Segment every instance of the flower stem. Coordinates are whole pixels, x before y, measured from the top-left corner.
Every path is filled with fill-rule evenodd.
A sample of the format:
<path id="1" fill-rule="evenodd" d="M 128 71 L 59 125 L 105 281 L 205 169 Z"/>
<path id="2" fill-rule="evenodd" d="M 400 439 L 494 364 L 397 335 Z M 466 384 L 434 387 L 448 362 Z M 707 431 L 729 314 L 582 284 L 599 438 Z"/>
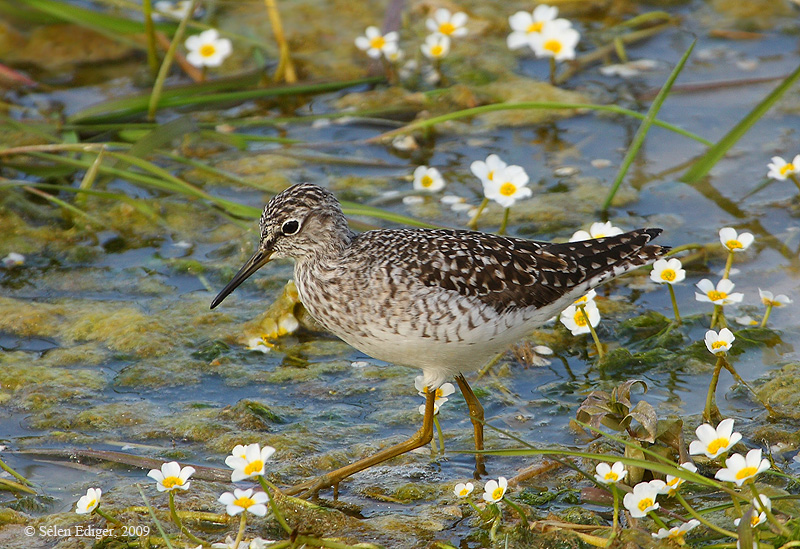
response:
<path id="1" fill-rule="evenodd" d="M 585 310 L 585 305 L 578 305 L 589 329 L 598 351 L 598 357 L 601 361 L 604 356 L 603 348 L 598 336 L 594 328 L 591 323 L 588 315 Z"/>
<path id="2" fill-rule="evenodd" d="M 762 328 L 766 327 L 767 322 L 773 308 L 773 307 L 772 303 L 771 303 L 767 305 L 767 307 L 764 316 L 761 321 L 760 326 Z"/>
<path id="3" fill-rule="evenodd" d="M 288 524 L 277 505 L 271 492 L 270 487 L 263 475 L 258 475 L 258 480 L 269 499 L 270 507 L 277 521 L 287 534 L 292 534 L 293 530 Z"/>
<path id="4" fill-rule="evenodd" d="M 673 286 L 670 284 L 668 284 L 668 288 L 670 295 L 673 307 L 676 324 L 680 325 L 682 322 L 679 312 L 675 294 Z"/>
<path id="5" fill-rule="evenodd" d="M 721 416 L 715 401 L 715 394 L 721 370 L 726 361 L 725 360 L 724 356 L 720 355 L 717 360 L 707 394 L 703 416 L 704 420 L 711 422 Z"/>
<path id="6" fill-rule="evenodd" d="M 103 511 L 98 507 L 93 512 L 102 517 L 108 521 L 118 526 L 123 526 L 122 522 L 110 515 Z"/>
<path id="7" fill-rule="evenodd" d="M 497 234 L 500 235 L 504 235 L 506 232 L 507 227 L 509 218 L 510 211 L 510 207 L 506 207 L 504 211 L 504 214 L 502 222 Z"/>
<path id="8" fill-rule="evenodd" d="M 619 492 L 615 484 L 611 484 L 611 488 L 613 496 L 613 512 L 612 527 L 613 535 L 616 535 L 618 533 L 619 523 Z"/>
<path id="9" fill-rule="evenodd" d="M 154 27 L 152 15 L 153 15 L 152 4 L 152 0 L 143 0 L 142 6 L 145 28 L 145 32 L 147 40 L 147 59 L 153 78 L 158 74 L 159 67 L 156 49 L 155 27 Z"/>
<path id="10" fill-rule="evenodd" d="M 763 505 L 758 491 L 754 482 L 750 482 L 749 485 L 754 498 L 753 502 L 756 512 L 764 512 L 766 515 L 769 522 L 779 529 L 782 535 L 787 537 L 791 536 L 791 533 L 786 526 L 778 520 L 767 506 Z"/>
<path id="11" fill-rule="evenodd" d="M 725 279 L 729 278 L 729 276 L 733 261 L 734 253 L 733 251 L 729 251 L 729 253 L 726 262 L 724 273 L 722 278 Z"/>
<path id="12" fill-rule="evenodd" d="M 183 524 L 177 512 L 174 499 L 174 490 L 169 490 L 169 504 L 170 514 L 173 521 L 192 543 L 195 543 L 205 545 L 210 545 L 210 543 L 194 536 Z"/>
<path id="13" fill-rule="evenodd" d="M 489 198 L 484 198 L 473 217 L 470 220 L 467 225 L 471 230 L 477 230 L 478 226 L 478 219 L 482 213 L 489 203 Z"/>
<path id="14" fill-rule="evenodd" d="M 445 451 L 444 442 L 444 436 L 438 419 L 438 415 L 434 415 L 434 419 L 433 419 L 436 429 L 439 442 L 439 453 L 443 455 Z"/>
<path id="15" fill-rule="evenodd" d="M 232 546 L 235 548 L 238 548 L 244 536 L 246 525 L 246 511 L 242 511 L 241 515 L 239 527 L 236 538 Z"/>
<path id="16" fill-rule="evenodd" d="M 790 174 L 789 177 L 795 184 L 798 188 L 799 191 L 800 189 L 800 181 L 795 174 Z"/>
<path id="17" fill-rule="evenodd" d="M 649 510 L 648 515 L 660 528 L 664 528 L 665 530 L 669 530 L 669 528 L 663 521 L 655 512 L 656 511 L 650 511 Z"/>
<path id="18" fill-rule="evenodd" d="M 502 515 L 498 508 L 498 513 L 494 520 L 493 519 L 492 525 L 490 529 L 490 538 L 493 542 L 496 538 L 496 533 L 499 527 L 501 521 Z M 495 505 L 496 509 L 498 507 Z"/>
<path id="19" fill-rule="evenodd" d="M 689 514 L 707 527 L 723 535 L 738 539 L 738 535 L 735 533 L 722 528 L 712 523 L 704 518 L 691 507 L 681 494 L 677 493 L 674 495 L 681 505 L 686 509 Z"/>
<path id="20" fill-rule="evenodd" d="M 729 371 L 737 382 L 745 386 L 753 395 L 764 407 L 768 412 L 769 414 L 774 416 L 774 411 L 770 405 L 766 401 L 762 400 L 752 387 L 742 378 L 731 364 L 726 360 L 724 360 L 724 364 L 725 368 Z"/>
<path id="21" fill-rule="evenodd" d="M 528 529 L 528 522 L 526 517 L 520 507 L 509 499 L 504 497 L 503 500 L 504 501 L 517 512 L 518 515 L 520 516 L 523 528 Z"/>
<path id="22" fill-rule="evenodd" d="M 474 509 L 477 514 L 478 517 L 482 516 L 482 512 L 473 501 L 469 500 L 468 499 L 468 504 Z"/>

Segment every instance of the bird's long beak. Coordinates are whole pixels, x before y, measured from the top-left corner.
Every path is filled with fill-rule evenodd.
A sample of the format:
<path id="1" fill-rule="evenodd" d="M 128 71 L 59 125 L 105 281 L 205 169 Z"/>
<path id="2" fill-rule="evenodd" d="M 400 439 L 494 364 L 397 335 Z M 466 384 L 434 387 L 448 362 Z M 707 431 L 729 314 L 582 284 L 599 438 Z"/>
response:
<path id="1" fill-rule="evenodd" d="M 264 250 L 259 248 L 237 273 L 233 278 L 219 293 L 212 302 L 210 308 L 213 309 L 218 305 L 241 284 L 248 278 L 264 265 L 269 262 L 273 252 L 270 250 Z"/>

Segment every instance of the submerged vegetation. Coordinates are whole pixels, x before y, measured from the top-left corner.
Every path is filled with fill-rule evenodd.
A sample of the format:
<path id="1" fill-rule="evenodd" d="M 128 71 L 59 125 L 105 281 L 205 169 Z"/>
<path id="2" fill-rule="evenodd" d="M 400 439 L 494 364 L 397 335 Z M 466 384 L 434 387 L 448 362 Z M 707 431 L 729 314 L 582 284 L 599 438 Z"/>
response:
<path id="1" fill-rule="evenodd" d="M 800 156 L 795 127 L 798 60 L 788 47 L 799 28 L 791 1 L 516 3 L 466 1 L 462 4 L 390 1 L 381 7 L 351 2 L 96 1 L 1 0 L 0 80 L 5 89 L 0 118 L 0 460 L 0 538 L 7 547 L 491 547 L 622 546 L 794 547 L 800 544 L 797 320 L 780 309 L 796 307 Z M 291 183 L 313 180 L 334 190 L 359 230 L 389 224 L 470 228 L 548 240 L 601 238 L 642 226 L 662 226 L 671 257 L 582 298 L 480 373 L 476 394 L 487 406 L 487 478 L 470 480 L 472 426 L 450 383 L 436 389 L 436 434 L 430 453 L 414 453 L 356 476 L 340 487 L 342 500 L 303 501 L 280 490 L 362 456 L 419 422 L 416 397 L 429 391 L 404 368 L 376 363 L 321 332 L 299 302 L 288 265 L 276 265 L 238 309 L 208 313 L 210 296 L 247 254 L 262 204 Z M 759 63 L 784 69 L 779 77 L 727 77 Z"/>

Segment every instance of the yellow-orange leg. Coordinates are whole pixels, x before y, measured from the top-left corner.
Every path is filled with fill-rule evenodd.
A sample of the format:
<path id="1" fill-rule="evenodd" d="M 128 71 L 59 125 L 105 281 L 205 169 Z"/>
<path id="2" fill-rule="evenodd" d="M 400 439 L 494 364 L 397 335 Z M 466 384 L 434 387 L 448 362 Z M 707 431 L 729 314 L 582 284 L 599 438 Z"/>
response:
<path id="1" fill-rule="evenodd" d="M 484 410 L 468 383 L 462 374 L 458 374 L 455 379 L 469 408 L 470 416 L 474 430 L 474 435 L 475 449 L 480 451 L 484 449 L 483 427 L 484 415 Z M 475 454 L 476 466 L 474 476 L 477 480 L 486 474 L 483 454 Z"/>
<path id="2" fill-rule="evenodd" d="M 338 490 L 338 484 L 344 479 L 356 473 L 427 444 L 432 440 L 435 396 L 435 391 L 426 393 L 425 410 L 422 427 L 408 440 L 380 451 L 375 454 L 320 476 L 307 482 L 282 490 L 285 494 L 307 497 L 316 495 L 320 490 L 330 487 L 334 487 L 334 495 Z"/>

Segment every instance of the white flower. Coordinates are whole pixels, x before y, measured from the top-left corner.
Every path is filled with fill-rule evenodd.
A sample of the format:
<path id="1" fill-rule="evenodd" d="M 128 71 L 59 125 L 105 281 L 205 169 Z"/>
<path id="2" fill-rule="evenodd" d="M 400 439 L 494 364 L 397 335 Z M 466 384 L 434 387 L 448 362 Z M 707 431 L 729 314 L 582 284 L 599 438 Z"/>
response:
<path id="1" fill-rule="evenodd" d="M 708 350 L 712 353 L 716 355 L 727 353 L 730 349 L 735 337 L 731 331 L 727 328 L 724 328 L 718 333 L 713 330 L 707 330 L 705 337 L 705 343 Z"/>
<path id="2" fill-rule="evenodd" d="M 257 516 L 262 517 L 266 515 L 266 506 L 264 505 L 268 500 L 267 494 L 263 492 L 257 492 L 254 494 L 252 489 L 243 490 L 235 488 L 234 493 L 226 492 L 219 497 L 218 501 L 226 505 L 226 511 L 229 515 L 234 516 L 244 511 L 246 511 Z"/>
<path id="3" fill-rule="evenodd" d="M 715 430 L 710 424 L 702 424 L 695 430 L 698 440 L 690 442 L 689 451 L 690 455 L 695 455 L 704 454 L 711 459 L 715 458 L 728 450 L 742 439 L 742 435 L 737 432 L 733 432 L 734 420 L 730 418 L 721 421 Z"/>
<path id="4" fill-rule="evenodd" d="M 268 353 L 272 348 L 271 344 L 266 341 L 263 337 L 253 337 L 248 340 L 246 348 L 252 351 L 256 351 L 264 353 Z"/>
<path id="5" fill-rule="evenodd" d="M 717 471 L 714 477 L 721 481 L 728 481 L 733 482 L 738 486 L 742 486 L 744 482 L 755 477 L 758 474 L 770 468 L 770 463 L 768 459 L 762 459 L 762 450 L 758 448 L 749 451 L 745 457 L 740 454 L 734 454 L 727 458 L 725 462 L 726 467 Z"/>
<path id="6" fill-rule="evenodd" d="M 454 494 L 459 498 L 464 498 L 470 495 L 474 489 L 474 485 L 470 482 L 465 483 L 459 483 L 455 485 L 454 490 Z"/>
<path id="7" fill-rule="evenodd" d="M 719 232 L 720 242 L 725 248 L 731 252 L 741 252 L 747 249 L 754 241 L 754 236 L 750 233 L 746 232 L 739 234 L 733 227 L 724 227 Z"/>
<path id="8" fill-rule="evenodd" d="M 594 475 L 596 480 L 604 484 L 614 484 L 624 479 L 627 473 L 622 462 L 618 461 L 611 466 L 607 463 L 603 462 L 599 463 L 596 467 L 596 474 Z"/>
<path id="9" fill-rule="evenodd" d="M 584 315 L 580 308 L 576 305 L 572 305 L 563 310 L 560 316 L 560 320 L 567 328 L 571 330 L 572 335 L 578 335 L 588 333 L 591 331 Z M 600 320 L 600 313 L 594 301 L 590 300 L 583 307 L 592 327 L 596 327 Z"/>
<path id="10" fill-rule="evenodd" d="M 665 283 L 670 284 L 675 284 L 684 280 L 686 275 L 685 271 L 680 260 L 676 258 L 659 259 L 653 263 L 653 269 L 650 274 L 651 281 L 661 284 Z"/>
<path id="11" fill-rule="evenodd" d="M 424 44 L 421 45 L 420 48 L 424 56 L 430 59 L 440 59 L 448 55 L 450 48 L 450 39 L 447 35 L 439 34 L 433 34 L 427 36 Z"/>
<path id="12" fill-rule="evenodd" d="M 383 54 L 387 56 L 394 53 L 398 48 L 398 40 L 399 36 L 397 32 L 390 32 L 384 35 L 380 31 L 376 26 L 369 26 L 365 31 L 365 36 L 356 37 L 355 43 L 356 47 L 365 52 L 369 57 L 377 59 Z"/>
<path id="13" fill-rule="evenodd" d="M 219 38 L 219 32 L 215 29 L 209 29 L 197 35 L 188 37 L 185 42 L 185 46 L 189 52 L 186 57 L 187 61 L 195 67 L 216 67 L 221 65 L 225 58 L 229 56 L 232 52 L 232 46 L 230 40 L 223 38 Z"/>
<path id="14" fill-rule="evenodd" d="M 640 518 L 646 516 L 648 512 L 659 508 L 659 504 L 655 501 L 659 492 L 663 487 L 665 483 L 659 480 L 653 480 L 649 482 L 641 482 L 634 486 L 632 492 L 625 495 L 623 499 L 623 504 L 630 513 L 633 518 Z"/>
<path id="15" fill-rule="evenodd" d="M 156 11 L 173 19 L 182 20 L 187 14 L 191 6 L 191 0 L 182 0 L 174 3 L 166 0 L 161 0 L 154 3 L 153 6 Z"/>
<path id="16" fill-rule="evenodd" d="M 225 458 L 225 463 L 234 470 L 231 475 L 231 481 L 236 482 L 247 478 L 259 476 L 265 474 L 265 462 L 275 453 L 276 449 L 270 446 L 266 446 L 262 449 L 258 443 L 254 443 L 246 446 L 238 445 L 232 450 L 232 454 Z"/>
<path id="17" fill-rule="evenodd" d="M 485 484 L 483 498 L 488 503 L 496 503 L 503 499 L 508 485 L 506 477 L 499 477 L 497 481 L 491 480 Z"/>
<path id="18" fill-rule="evenodd" d="M 791 175 L 797 174 L 800 170 L 800 154 L 795 156 L 792 162 L 786 162 L 783 158 L 778 156 L 772 157 L 772 163 L 768 163 L 768 177 L 778 180 L 786 180 Z"/>
<path id="19" fill-rule="evenodd" d="M 434 13 L 433 18 L 426 19 L 426 27 L 432 32 L 455 37 L 465 36 L 467 33 L 466 24 L 468 20 L 468 16 L 463 12 L 458 12 L 453 14 L 448 10 L 444 8 L 439 8 Z"/>
<path id="20" fill-rule="evenodd" d="M 385 57 L 390 63 L 396 64 L 400 62 L 404 58 L 405 54 L 403 50 L 399 48 L 392 52 L 386 52 Z M 409 137 L 413 141 L 413 136 L 404 136 L 400 138 L 406 141 L 398 141 L 392 144 L 399 150 L 408 150 L 413 147 L 403 149 L 401 145 L 403 142 L 408 143 Z"/>
<path id="21" fill-rule="evenodd" d="M 530 13 L 523 11 L 519 11 L 509 17 L 509 24 L 512 30 L 507 39 L 507 44 L 510 50 L 517 49 L 529 45 L 531 36 L 541 33 L 545 26 L 556 19 L 558 12 L 557 8 L 542 4 L 538 6 Z"/>
<path id="22" fill-rule="evenodd" d="M 529 176 L 522 167 L 513 165 L 515 166 L 508 166 L 498 171 L 494 172 L 493 179 L 484 183 L 484 191 L 485 197 L 496 202 L 505 208 L 511 207 L 517 201 L 532 196 L 532 191 L 526 186 L 529 181 Z"/>
<path id="23" fill-rule="evenodd" d="M 530 36 L 529 41 L 534 52 L 537 57 L 551 57 L 558 61 L 575 59 L 575 48 L 580 38 L 579 32 L 567 24 L 557 24 L 561 19 L 544 26 L 540 33 L 535 33 Z"/>
<path id="24" fill-rule="evenodd" d="M 621 229 L 612 225 L 610 221 L 604 223 L 596 222 L 590 226 L 589 232 L 581 230 L 575 232 L 569 241 L 572 242 L 615 236 L 624 233 Z"/>
<path id="25" fill-rule="evenodd" d="M 455 388 L 452 383 L 444 383 L 435 390 L 435 400 L 436 404 L 442 404 L 448 400 L 447 397 L 455 392 Z M 417 390 L 419 395 L 425 397 L 429 388 L 424 383 L 424 375 L 420 375 L 415 377 L 415 387 Z"/>
<path id="26" fill-rule="evenodd" d="M 299 327 L 299 323 L 297 319 L 291 312 L 287 312 L 280 316 L 277 323 L 277 335 L 281 336 L 290 334 L 296 331 Z"/>
<path id="27" fill-rule="evenodd" d="M 80 514 L 90 514 L 98 507 L 101 496 L 101 489 L 97 488 L 89 488 L 84 496 L 80 497 L 76 505 L 75 513 Z"/>
<path id="28" fill-rule="evenodd" d="M 439 171 L 435 168 L 422 165 L 416 168 L 413 174 L 413 189 L 419 191 L 426 191 L 433 192 L 441 190 L 445 187 L 445 182 Z"/>
<path id="29" fill-rule="evenodd" d="M 767 521 L 767 516 L 765 511 L 760 511 L 762 507 L 771 512 L 772 507 L 770 498 L 762 494 L 758 494 L 761 503 L 760 507 L 758 501 L 754 498 L 752 501 L 753 509 L 751 513 L 751 527 L 753 528 Z M 734 525 L 738 527 L 741 520 L 742 519 L 738 518 L 734 520 Z"/>
<path id="30" fill-rule="evenodd" d="M 249 544 L 245 541 L 240 541 L 237 548 L 235 545 L 235 540 L 230 536 L 226 536 L 225 542 L 216 542 L 211 545 L 212 549 L 249 549 Z M 195 549 L 200 549 L 203 547 L 201 546 Z"/>
<path id="31" fill-rule="evenodd" d="M 679 526 L 673 527 L 668 530 L 664 528 L 660 528 L 658 532 L 651 534 L 653 538 L 660 539 L 667 538 L 675 542 L 679 545 L 684 545 L 685 543 L 684 537 L 686 533 L 693 529 L 701 524 L 699 520 L 693 519 L 685 523 L 684 523 Z"/>
<path id="32" fill-rule="evenodd" d="M 476 161 L 472 162 L 470 169 L 474 175 L 480 179 L 484 186 L 488 183 L 493 181 L 496 173 L 506 168 L 507 164 L 499 158 L 499 156 L 495 154 L 490 154 L 485 161 Z"/>
<path id="33" fill-rule="evenodd" d="M 186 490 L 190 487 L 190 483 L 188 479 L 195 471 L 194 467 L 189 466 L 181 468 L 178 462 L 174 461 L 162 464 L 161 468 L 150 470 L 147 476 L 155 480 L 157 484 L 156 487 L 159 492 L 170 491 L 177 489 Z"/>
<path id="34" fill-rule="evenodd" d="M 596 291 L 592 289 L 588 293 L 581 297 L 577 299 L 573 302 L 574 305 L 578 305 L 585 304 L 591 301 L 593 302 L 596 296 Z"/>
<path id="35" fill-rule="evenodd" d="M 23 265 L 25 261 L 25 256 L 21 254 L 14 252 L 10 252 L 6 257 L 2 259 L 2 263 L 4 267 L 9 268 Z"/>
<path id="36" fill-rule="evenodd" d="M 426 404 L 421 404 L 418 409 L 420 414 L 421 415 L 425 415 Z M 434 405 L 434 409 L 433 414 L 436 415 L 439 413 L 439 406 L 435 401 Z M 443 399 L 444 401 L 449 400 L 447 399 Z"/>
<path id="37" fill-rule="evenodd" d="M 697 301 L 714 303 L 716 305 L 724 305 L 741 302 L 743 298 L 743 293 L 731 293 L 735 285 L 729 279 L 725 278 L 720 280 L 715 287 L 709 279 L 703 279 L 695 285 L 702 293 L 695 292 Z"/>
<path id="38" fill-rule="evenodd" d="M 666 475 L 666 483 L 664 489 L 660 492 L 661 494 L 674 495 L 685 481 L 683 478 L 671 475 Z M 692 462 L 685 462 L 687 463 L 680 464 L 679 467 L 694 473 L 698 471 L 696 467 Z"/>
<path id="39" fill-rule="evenodd" d="M 779 307 L 793 303 L 793 301 L 787 296 L 783 294 L 777 295 L 779 296 L 774 296 L 772 292 L 768 291 L 762 291 L 759 287 L 759 295 L 761 300 L 764 305 L 768 306 Z"/>

